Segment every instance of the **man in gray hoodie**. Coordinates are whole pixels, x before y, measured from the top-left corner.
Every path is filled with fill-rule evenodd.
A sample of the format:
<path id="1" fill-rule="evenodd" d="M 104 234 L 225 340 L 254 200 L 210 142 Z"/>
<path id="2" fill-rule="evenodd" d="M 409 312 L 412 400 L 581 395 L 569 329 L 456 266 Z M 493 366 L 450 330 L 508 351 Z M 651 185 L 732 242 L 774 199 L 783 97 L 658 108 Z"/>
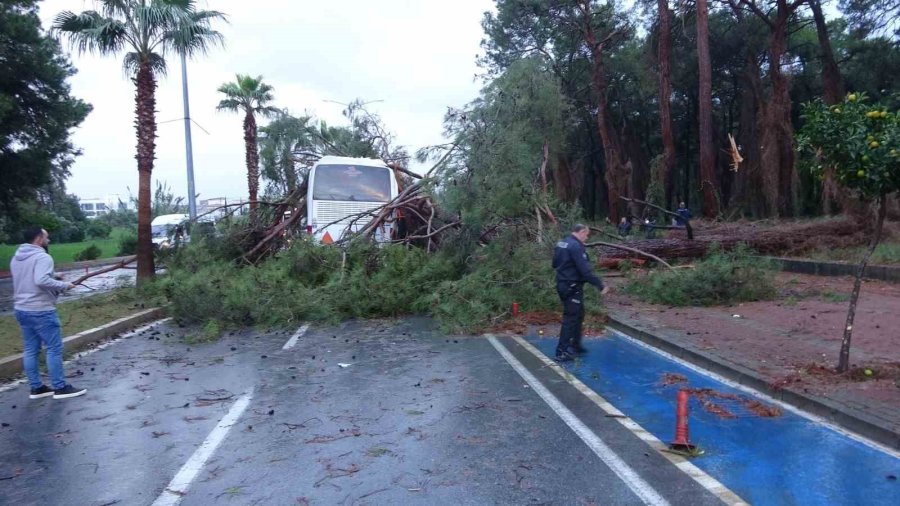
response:
<path id="1" fill-rule="evenodd" d="M 63 350 L 61 327 L 55 306 L 59 295 L 76 285 L 59 280 L 54 273 L 54 263 L 47 251 L 50 241 L 47 231 L 39 227 L 31 227 L 24 232 L 24 244 L 19 246 L 10 265 L 13 283 L 15 316 L 22 330 L 24 346 L 23 361 L 25 371 L 31 387 L 30 399 L 36 399 L 53 395 L 54 400 L 80 396 L 86 393 L 86 389 L 78 389 L 66 383 L 62 363 Z M 46 348 L 46 362 L 52 388 L 44 385 L 39 374 L 38 359 L 42 343 Z"/>

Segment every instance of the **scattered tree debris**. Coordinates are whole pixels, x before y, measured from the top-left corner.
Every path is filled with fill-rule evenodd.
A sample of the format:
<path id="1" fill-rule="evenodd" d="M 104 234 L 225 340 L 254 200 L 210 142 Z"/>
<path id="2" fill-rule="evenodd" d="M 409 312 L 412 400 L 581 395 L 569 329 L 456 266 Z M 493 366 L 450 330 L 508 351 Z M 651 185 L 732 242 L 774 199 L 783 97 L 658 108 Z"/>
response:
<path id="1" fill-rule="evenodd" d="M 780 417 L 783 413 L 781 409 L 775 406 L 769 406 L 755 399 L 735 393 L 722 392 L 709 388 L 681 388 L 698 401 L 704 410 L 723 419 L 733 419 L 739 416 L 732 410 L 736 407 L 743 408 L 750 416 L 767 417 Z M 682 385 L 688 382 L 687 378 L 680 374 L 667 372 L 662 375 L 659 381 L 659 385 L 664 386 Z"/>
<path id="2" fill-rule="evenodd" d="M 668 386 L 676 384 L 687 383 L 687 378 L 683 375 L 675 373 L 664 373 L 658 383 L 663 386 Z"/>

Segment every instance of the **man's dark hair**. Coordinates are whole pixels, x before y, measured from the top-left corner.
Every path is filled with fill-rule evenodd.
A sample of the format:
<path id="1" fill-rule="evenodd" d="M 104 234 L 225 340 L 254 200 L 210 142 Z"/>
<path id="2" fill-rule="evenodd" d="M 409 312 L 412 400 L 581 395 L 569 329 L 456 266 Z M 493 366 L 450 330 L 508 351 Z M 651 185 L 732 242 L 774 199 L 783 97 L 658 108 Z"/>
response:
<path id="1" fill-rule="evenodd" d="M 582 231 L 588 228 L 586 225 L 582 224 L 578 223 L 580 224 L 575 224 L 572 228 L 572 233 L 577 233 Z"/>
<path id="2" fill-rule="evenodd" d="M 22 235 L 23 243 L 31 243 L 35 241 L 43 232 L 43 228 L 39 226 L 30 226 L 24 230 Z"/>

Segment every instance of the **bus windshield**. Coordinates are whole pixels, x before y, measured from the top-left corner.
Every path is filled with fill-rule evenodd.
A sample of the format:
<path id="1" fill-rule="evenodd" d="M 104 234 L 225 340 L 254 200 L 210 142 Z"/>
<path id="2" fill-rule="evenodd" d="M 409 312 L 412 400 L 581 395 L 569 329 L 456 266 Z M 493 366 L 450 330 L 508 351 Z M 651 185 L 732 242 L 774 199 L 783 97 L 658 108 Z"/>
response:
<path id="1" fill-rule="evenodd" d="M 335 164 L 331 165 L 320 165 L 315 168 L 313 200 L 348 201 L 377 202 L 389 202 L 391 193 L 390 172 L 387 168 Z"/>
<path id="2" fill-rule="evenodd" d="M 157 238 L 162 238 L 167 236 L 171 229 L 172 229 L 176 226 L 167 224 L 165 225 L 153 225 L 151 228 L 152 237 Z"/>

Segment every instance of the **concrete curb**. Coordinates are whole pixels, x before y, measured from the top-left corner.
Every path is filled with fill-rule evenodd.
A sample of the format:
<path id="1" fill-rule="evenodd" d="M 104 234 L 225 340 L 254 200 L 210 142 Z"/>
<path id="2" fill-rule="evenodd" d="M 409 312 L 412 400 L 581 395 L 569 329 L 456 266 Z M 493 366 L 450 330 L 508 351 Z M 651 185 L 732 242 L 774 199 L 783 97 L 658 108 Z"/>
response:
<path id="1" fill-rule="evenodd" d="M 856 276 L 857 264 L 837 262 L 822 262 L 800 259 L 777 257 L 761 257 L 778 263 L 782 271 L 821 276 Z M 863 278 L 874 279 L 896 283 L 900 283 L 900 267 L 887 265 L 867 265 Z"/>
<path id="2" fill-rule="evenodd" d="M 148 309 L 140 312 L 108 323 L 104 325 L 63 338 L 64 352 L 68 354 L 80 351 L 97 342 L 116 335 L 147 322 L 162 318 L 167 310 L 163 307 Z M 10 378 L 23 373 L 22 354 L 0 358 L 0 378 Z"/>
<path id="3" fill-rule="evenodd" d="M 892 427 L 884 421 L 859 412 L 852 412 L 845 406 L 827 399 L 784 389 L 778 390 L 771 389 L 769 382 L 752 370 L 748 368 L 676 342 L 660 332 L 642 328 L 641 324 L 629 318 L 619 315 L 609 314 L 608 326 L 679 358 L 694 364 L 781 401 L 818 416 L 857 434 L 896 450 L 900 450 L 900 432 L 897 427 Z"/>

